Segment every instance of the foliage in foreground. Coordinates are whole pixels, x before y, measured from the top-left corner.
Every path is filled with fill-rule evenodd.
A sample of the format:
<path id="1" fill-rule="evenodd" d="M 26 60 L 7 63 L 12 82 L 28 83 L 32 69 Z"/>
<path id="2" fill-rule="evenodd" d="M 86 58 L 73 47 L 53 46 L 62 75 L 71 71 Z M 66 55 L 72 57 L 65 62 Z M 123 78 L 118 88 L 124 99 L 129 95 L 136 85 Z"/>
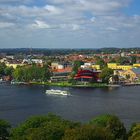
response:
<path id="1" fill-rule="evenodd" d="M 7 121 L 1 120 L 0 121 L 0 140 L 7 140 L 10 135 L 10 130 L 11 126 Z"/>
<path id="2" fill-rule="evenodd" d="M 86 124 L 83 124 L 66 120 L 65 120 L 58 116 L 51 114 L 46 115 L 48 116 L 38 116 L 32 117 L 27 120 L 26 121 L 15 128 L 10 129 L 10 125 L 7 121 L 0 120 L 0 140 L 140 140 L 140 124 L 134 124 L 127 135 L 126 130 L 123 124 L 119 119 L 118 117 L 111 115 L 103 115 L 95 118 L 90 121 Z"/>
<path id="3" fill-rule="evenodd" d="M 95 118 L 89 122 L 91 123 L 89 124 L 100 126 L 106 128 L 106 130 L 107 130 L 113 134 L 116 139 L 121 140 L 125 140 L 126 138 L 126 130 L 123 124 L 119 119 L 118 117 L 111 115 L 102 115 L 102 116 Z"/>
<path id="4" fill-rule="evenodd" d="M 24 123 L 20 125 L 16 128 L 12 130 L 11 135 L 11 140 L 45 140 L 61 140 L 63 136 L 66 129 L 71 128 L 79 127 L 80 125 L 80 123 L 76 123 L 62 119 L 61 117 L 53 115 L 54 114 L 50 114 L 47 116 L 38 116 L 30 118 Z"/>

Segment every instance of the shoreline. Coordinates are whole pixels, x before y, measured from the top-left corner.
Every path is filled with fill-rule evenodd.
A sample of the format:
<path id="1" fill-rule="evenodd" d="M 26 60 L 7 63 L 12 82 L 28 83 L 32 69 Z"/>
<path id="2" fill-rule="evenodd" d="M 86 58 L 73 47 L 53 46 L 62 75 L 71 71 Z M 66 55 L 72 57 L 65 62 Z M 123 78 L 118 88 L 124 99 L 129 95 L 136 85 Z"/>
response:
<path id="1" fill-rule="evenodd" d="M 119 84 L 111 84 L 101 83 L 85 84 L 74 84 L 66 82 L 48 83 L 50 82 L 14 82 L 10 84 L 13 85 L 40 85 L 49 86 L 64 87 L 80 88 L 105 88 L 109 87 L 116 88 L 122 87 L 135 86 L 140 86 L 140 83 L 131 83 L 121 84 L 123 85 Z M 1 84 L 4 83 L 10 83 L 8 82 L 1 82 Z"/>
<path id="2" fill-rule="evenodd" d="M 79 88 L 103 88 L 108 87 L 108 85 L 104 83 L 98 83 L 86 85 L 74 85 L 70 83 L 49 83 L 45 82 L 47 83 L 43 83 L 39 82 L 41 83 L 37 82 L 30 82 L 31 85 L 42 85 L 51 86 L 62 87 L 66 87 Z"/>

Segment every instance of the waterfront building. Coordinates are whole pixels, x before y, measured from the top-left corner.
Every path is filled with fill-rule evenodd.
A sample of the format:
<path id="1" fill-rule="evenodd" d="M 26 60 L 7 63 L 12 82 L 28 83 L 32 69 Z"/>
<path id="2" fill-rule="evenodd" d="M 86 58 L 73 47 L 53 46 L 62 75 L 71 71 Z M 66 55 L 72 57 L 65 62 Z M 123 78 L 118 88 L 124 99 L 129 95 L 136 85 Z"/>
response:
<path id="1" fill-rule="evenodd" d="M 69 76 L 72 70 L 72 67 L 65 67 L 67 68 L 59 69 L 55 69 L 51 70 L 53 71 L 53 76 L 51 78 L 51 82 L 57 82 L 68 81 Z"/>
<path id="2" fill-rule="evenodd" d="M 114 74 L 117 74 L 121 79 L 121 77 L 125 79 L 131 81 L 129 82 L 133 82 L 136 81 L 140 79 L 140 68 L 131 68 L 133 69 L 125 70 L 118 70 L 114 71 Z"/>
<path id="3" fill-rule="evenodd" d="M 80 69 L 74 78 L 75 80 L 83 82 L 96 82 L 100 81 L 100 76 L 99 76 L 101 72 L 100 71 L 96 71 L 92 69 Z"/>

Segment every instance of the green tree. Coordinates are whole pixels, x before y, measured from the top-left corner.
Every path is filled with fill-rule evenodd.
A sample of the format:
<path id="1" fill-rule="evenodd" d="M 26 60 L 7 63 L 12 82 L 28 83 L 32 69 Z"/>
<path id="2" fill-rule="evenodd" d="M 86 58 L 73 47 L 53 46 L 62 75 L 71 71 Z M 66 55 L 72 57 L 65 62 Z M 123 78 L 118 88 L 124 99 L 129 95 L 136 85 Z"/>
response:
<path id="1" fill-rule="evenodd" d="M 133 124 L 129 132 L 128 136 L 128 140 L 140 140 L 140 124 L 138 122 L 137 124 Z"/>
<path id="2" fill-rule="evenodd" d="M 69 81 L 73 83 L 74 82 L 73 79 L 74 77 L 77 73 L 80 67 L 80 66 L 84 64 L 84 62 L 80 61 L 75 61 L 73 65 L 72 72 L 70 76 L 71 77 Z"/>
<path id="3" fill-rule="evenodd" d="M 100 65 L 100 67 L 102 70 L 105 66 L 106 68 L 106 64 L 105 61 L 101 58 L 96 58 L 96 65 Z"/>
<path id="4" fill-rule="evenodd" d="M 116 61 L 116 63 L 118 63 L 122 65 L 124 65 L 130 63 L 127 57 L 119 57 Z"/>
<path id="5" fill-rule="evenodd" d="M 13 72 L 13 74 L 12 74 L 15 80 L 19 81 L 23 81 L 23 77 L 25 73 L 24 72 L 24 71 L 22 67 L 17 67 Z"/>
<path id="6" fill-rule="evenodd" d="M 82 61 L 75 61 L 73 67 L 72 71 L 75 73 L 77 73 L 79 68 L 80 68 L 80 66 L 84 64 Z"/>
<path id="7" fill-rule="evenodd" d="M 115 58 L 110 58 L 109 63 L 116 63 L 116 62 Z"/>
<path id="8" fill-rule="evenodd" d="M 4 72 L 4 68 L 5 70 L 6 66 L 4 63 L 0 63 L 0 75 L 4 75 L 5 73 Z"/>
<path id="9" fill-rule="evenodd" d="M 100 75 L 100 79 L 101 78 L 103 82 L 108 83 L 109 82 L 109 78 L 112 76 L 113 72 L 113 70 L 109 68 L 105 67 L 106 68 L 102 69 L 102 71 Z"/>
<path id="10" fill-rule="evenodd" d="M 131 64 L 133 64 L 137 62 L 137 57 L 135 56 L 131 56 Z"/>
<path id="11" fill-rule="evenodd" d="M 119 119 L 118 117 L 111 115 L 104 115 L 100 116 L 96 118 L 95 118 L 88 123 L 90 124 L 106 128 L 108 131 L 112 133 L 116 140 L 126 140 L 126 130 L 123 124 Z"/>
<path id="12" fill-rule="evenodd" d="M 0 121 L 0 140 L 8 140 L 9 138 L 9 137 L 10 131 L 9 133 L 11 126 L 7 121 L 1 120 Z"/>
<path id="13" fill-rule="evenodd" d="M 61 140 L 66 128 L 74 128 L 80 126 L 80 124 L 79 123 L 75 123 L 70 121 L 64 120 L 60 117 L 52 114 L 50 114 L 47 116 L 32 117 L 30 118 L 18 127 L 12 130 L 11 135 L 11 140 L 20 140 L 18 139 L 25 140 Z"/>
<path id="14" fill-rule="evenodd" d="M 13 67 L 6 67 L 4 70 L 5 75 L 7 75 L 11 76 L 14 70 Z"/>
<path id="15" fill-rule="evenodd" d="M 72 129 L 67 129 L 65 132 L 65 134 L 62 140 L 115 140 L 114 138 L 109 131 L 108 131 L 104 128 L 96 126 L 90 125 L 86 125 Z"/>
<path id="16" fill-rule="evenodd" d="M 43 67 L 38 66 L 34 64 L 30 66 L 25 66 L 19 67 L 14 70 L 13 75 L 14 79 L 18 81 L 26 81 L 24 82 L 35 81 L 33 80 L 38 81 L 47 81 L 51 78 L 50 77 L 52 74 L 48 65 L 44 65 Z"/>

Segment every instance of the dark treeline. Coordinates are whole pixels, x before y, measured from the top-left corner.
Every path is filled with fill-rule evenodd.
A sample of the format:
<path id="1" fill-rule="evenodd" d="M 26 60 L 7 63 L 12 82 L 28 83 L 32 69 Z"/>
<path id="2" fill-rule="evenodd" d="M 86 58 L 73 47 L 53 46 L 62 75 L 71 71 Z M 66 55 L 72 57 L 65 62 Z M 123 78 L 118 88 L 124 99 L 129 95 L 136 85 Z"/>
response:
<path id="1" fill-rule="evenodd" d="M 105 53 L 110 53 L 114 54 L 116 53 L 125 51 L 126 52 L 137 51 L 138 53 L 140 52 L 140 48 L 98 48 L 100 49 L 96 48 L 89 48 L 77 49 L 79 48 L 75 49 L 68 49 L 62 48 L 58 49 L 56 48 L 52 49 L 42 48 L 10 48 L 6 49 L 0 49 L 0 53 L 6 53 L 7 55 L 11 55 L 22 54 L 29 55 L 33 53 L 34 54 L 42 54 L 51 56 L 58 55 L 63 55 L 76 53 L 79 54 L 90 54 L 94 53 L 95 54 L 104 52 Z"/>
<path id="2" fill-rule="evenodd" d="M 12 128 L 10 124 L 6 121 L 4 120 L 0 120 L 0 140 L 140 140 L 140 124 L 136 124 L 132 125 L 132 126 L 128 133 L 127 133 L 125 128 L 123 124 L 119 119 L 118 117 L 111 115 L 104 115 L 94 118 L 85 124 L 81 124 L 80 122 L 76 122 L 70 121 L 63 119 L 60 117 L 53 114 L 49 114 L 46 116 L 35 116 L 28 119 L 23 123 L 14 128 Z"/>

